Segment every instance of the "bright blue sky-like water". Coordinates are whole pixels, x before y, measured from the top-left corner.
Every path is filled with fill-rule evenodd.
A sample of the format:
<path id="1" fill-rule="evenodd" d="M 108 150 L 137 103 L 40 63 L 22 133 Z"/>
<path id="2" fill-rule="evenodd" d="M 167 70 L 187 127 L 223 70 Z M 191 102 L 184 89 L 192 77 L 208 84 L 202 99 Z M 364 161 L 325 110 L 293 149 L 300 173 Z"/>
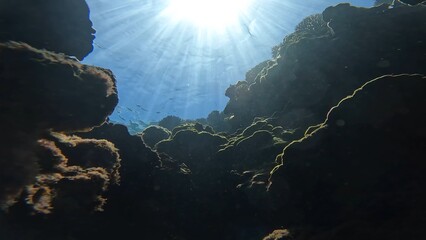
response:
<path id="1" fill-rule="evenodd" d="M 120 102 L 110 119 L 127 125 L 139 121 L 148 122 L 157 121 L 168 115 L 173 115 L 186 119 L 206 117 L 213 110 L 223 110 L 228 100 L 224 94 L 229 85 L 245 79 L 245 73 L 259 63 L 271 57 L 271 48 L 281 42 L 285 35 L 293 32 L 295 26 L 304 18 L 312 14 L 321 12 L 327 7 L 342 2 L 337 0 L 218 0 L 214 1 L 202 0 L 86 0 L 91 10 L 91 19 L 97 32 L 93 52 L 82 62 L 111 69 L 117 78 Z M 372 7 L 374 0 L 354 0 L 349 2 L 354 6 Z M 198 9 L 190 6 L 197 5 Z"/>

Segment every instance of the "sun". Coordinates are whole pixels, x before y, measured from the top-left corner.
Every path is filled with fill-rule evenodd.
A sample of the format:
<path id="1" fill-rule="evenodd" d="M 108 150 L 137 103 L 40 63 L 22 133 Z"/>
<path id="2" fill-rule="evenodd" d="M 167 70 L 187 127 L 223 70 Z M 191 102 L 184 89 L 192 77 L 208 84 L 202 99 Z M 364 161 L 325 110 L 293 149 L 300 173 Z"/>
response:
<path id="1" fill-rule="evenodd" d="M 222 30 L 232 25 L 237 23 L 239 19 L 244 12 L 249 7 L 252 0 L 170 0 L 169 4 L 163 13 L 171 17 L 173 21 L 186 21 L 199 27 Z"/>

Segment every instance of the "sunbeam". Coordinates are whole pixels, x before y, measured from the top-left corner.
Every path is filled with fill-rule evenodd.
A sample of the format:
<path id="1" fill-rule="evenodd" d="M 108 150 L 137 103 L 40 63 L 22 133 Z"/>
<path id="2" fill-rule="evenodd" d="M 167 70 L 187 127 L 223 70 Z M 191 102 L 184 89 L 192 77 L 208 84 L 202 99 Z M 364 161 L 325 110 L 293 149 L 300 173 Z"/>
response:
<path id="1" fill-rule="evenodd" d="M 163 14 L 169 16 L 175 21 L 187 21 L 199 27 L 206 28 L 211 28 L 219 30 L 223 30 L 225 28 L 238 22 L 239 18 L 250 5 L 253 0 L 235 0 L 231 1 L 225 0 L 170 0 L 168 7 L 164 10 Z"/>
<path id="2" fill-rule="evenodd" d="M 245 73 L 260 62 L 271 57 L 271 48 L 281 42 L 285 35 L 293 31 L 296 24 L 308 15 L 319 12 L 329 5 L 336 4 L 339 0 L 311 0 L 302 2 L 294 0 L 176 0 L 133 0 L 111 1 L 87 0 L 91 9 L 91 16 L 94 26 L 97 31 L 93 53 L 85 58 L 84 62 L 112 69 L 116 75 L 120 98 L 119 104 L 123 111 L 116 111 L 109 117 L 113 121 L 128 124 L 130 120 L 142 120 L 146 122 L 158 121 L 168 115 L 176 115 L 182 118 L 191 119 L 205 117 L 213 110 L 220 110 L 224 108 L 228 100 L 224 93 L 229 85 L 245 79 Z M 137 111 L 136 104 L 141 105 L 146 111 Z M 133 111 L 127 111 L 128 106 Z"/>

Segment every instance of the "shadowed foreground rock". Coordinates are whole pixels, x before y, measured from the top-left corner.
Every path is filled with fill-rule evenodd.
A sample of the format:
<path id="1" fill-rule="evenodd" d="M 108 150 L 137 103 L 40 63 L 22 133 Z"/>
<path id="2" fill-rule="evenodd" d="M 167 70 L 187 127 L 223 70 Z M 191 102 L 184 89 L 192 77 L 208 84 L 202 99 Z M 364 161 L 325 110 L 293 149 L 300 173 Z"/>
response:
<path id="1" fill-rule="evenodd" d="M 426 163 L 424 159 L 426 152 L 426 116 L 425 105 L 426 77 L 422 75 L 397 75 L 380 77 L 367 83 L 341 102 L 330 111 L 324 123 L 310 129 L 302 140 L 295 141 L 286 147 L 280 159 L 281 163 L 272 173 L 269 190 L 281 215 L 281 222 L 301 229 L 306 239 L 420 239 L 424 235 L 423 230 L 426 226 L 426 192 L 423 187 L 426 183 Z"/>
<path id="2" fill-rule="evenodd" d="M 15 124 L 23 128 L 33 128 L 52 129 L 58 131 L 74 131 L 86 129 L 103 123 L 107 116 L 111 114 L 118 100 L 114 77 L 111 71 L 93 66 L 84 65 L 64 55 L 34 48 L 24 43 L 9 42 L 0 44 L 0 62 L 2 70 L 1 75 L 2 85 L 0 99 L 3 112 Z"/>
<path id="3" fill-rule="evenodd" d="M 93 50 L 92 44 L 95 31 L 92 27 L 92 23 L 89 18 L 89 8 L 84 0 L 45 0 L 41 1 L 27 0 L 0 0 L 0 42 L 9 41 L 16 41 L 25 42 L 39 49 L 45 49 L 60 53 L 64 53 L 70 56 L 74 56 L 81 60 Z"/>
<path id="4" fill-rule="evenodd" d="M 118 170 L 120 166 L 120 159 L 117 150 L 112 143 L 105 140 L 87 139 L 82 139 L 76 136 L 68 136 L 58 133 L 51 133 L 43 138 L 38 140 L 39 147 L 37 154 L 40 171 L 36 178 L 36 182 L 26 188 L 29 195 L 26 199 L 27 204 L 32 205 L 35 211 L 43 213 L 52 213 L 76 216 L 80 213 L 89 213 L 95 210 L 101 211 L 106 201 L 104 194 L 110 184 L 115 184 L 119 183 L 120 177 Z"/>
<path id="5" fill-rule="evenodd" d="M 227 91 L 230 101 L 224 112 L 212 112 L 203 123 L 212 124 L 214 128 L 171 116 L 158 123 L 165 128 L 142 137 L 130 135 L 124 125 L 103 123 L 118 102 L 114 77 L 110 71 L 81 64 L 73 58 L 14 42 L 0 43 L 0 113 L 0 129 L 3 141 L 0 147 L 0 201 L 6 211 L 0 211 L 0 238 L 25 240 L 88 239 L 219 239 L 224 240 L 285 239 L 349 239 L 422 239 L 426 213 L 424 186 L 426 182 L 424 156 L 426 150 L 425 77 L 421 74 L 386 76 L 370 81 L 349 98 L 340 101 L 370 79 L 391 72 L 424 73 L 425 61 L 425 10 L 425 6 L 389 8 L 385 6 L 369 9 L 357 8 L 342 4 L 307 18 L 274 51 L 274 60 L 261 63 L 247 74 L 247 79 L 230 87 Z M 1 22 L 15 15 L 24 17 L 18 5 L 27 1 L 0 1 Z M 54 49 L 55 36 L 51 40 L 35 46 L 78 56 L 73 50 Z M 27 31 L 29 41 L 36 36 L 28 29 L 39 25 L 27 25 L 33 17 L 34 10 L 20 29 Z M 54 2 L 51 9 L 35 1 L 54 16 L 61 1 Z M 304 139 L 298 140 L 297 135 L 311 125 Z M 4 12 L 15 4 L 18 11 Z M 230 123 L 235 132 L 215 133 L 230 129 Z M 332 109 L 324 122 L 330 107 L 339 103 L 338 107 Z M 28 2 L 27 9 L 32 10 L 33 4 Z"/>
<path id="6" fill-rule="evenodd" d="M 77 61 L 64 55 L 34 48 L 24 43 L 9 42 L 0 44 L 0 79 L 2 87 L 0 91 L 0 110 L 3 114 L 0 120 L 0 130 L 5 141 L 0 146 L 0 203 L 9 206 L 20 194 L 26 185 L 34 183 L 40 167 L 36 152 L 40 144 L 38 140 L 51 131 L 79 131 L 89 129 L 104 122 L 106 118 L 113 110 L 118 101 L 114 77 L 110 71 L 100 68 L 83 65 Z"/>

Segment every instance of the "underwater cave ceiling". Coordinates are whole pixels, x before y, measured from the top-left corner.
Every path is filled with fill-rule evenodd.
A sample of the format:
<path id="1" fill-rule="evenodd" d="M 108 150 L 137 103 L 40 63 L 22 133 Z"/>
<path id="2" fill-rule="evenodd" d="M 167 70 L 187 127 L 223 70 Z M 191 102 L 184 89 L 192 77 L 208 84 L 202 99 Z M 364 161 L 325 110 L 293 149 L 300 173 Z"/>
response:
<path id="1" fill-rule="evenodd" d="M 130 67 L 152 67 L 145 55 L 131 65 L 122 58 L 131 51 L 116 45 L 114 54 L 99 43 L 118 33 L 114 27 L 109 33 L 96 22 L 103 17 L 91 11 L 98 38 L 91 56 L 93 35 L 88 6 L 101 7 L 106 1 L 61 0 L 51 1 L 0 1 L 0 100 L 2 143 L 0 147 L 0 239 L 32 240 L 37 239 L 130 239 L 136 236 L 141 239 L 210 239 L 249 240 L 294 239 L 299 240 L 422 239 L 426 226 L 425 155 L 426 143 L 425 114 L 426 68 L 426 5 L 383 5 L 371 8 L 360 8 L 345 4 L 328 7 L 320 14 L 306 16 L 282 42 L 272 49 L 272 58 L 257 65 L 247 72 L 246 79 L 218 91 L 230 98 L 225 107 L 213 112 L 205 106 L 207 114 L 196 121 L 170 116 L 134 135 L 129 126 L 113 123 L 108 119 L 121 101 L 128 104 L 128 79 L 117 66 L 126 63 L 130 75 Z M 134 11 L 155 14 L 148 7 L 162 7 L 159 1 L 128 1 L 129 5 L 114 2 L 115 9 L 104 13 L 111 18 L 104 20 L 130 23 L 126 17 L 115 15 L 120 7 L 130 11 L 131 3 L 141 6 Z M 100 61 L 100 67 L 85 64 L 112 55 L 118 65 Z M 152 32 L 124 34 L 126 38 L 142 34 L 147 42 L 152 42 Z M 161 46 L 157 49 L 172 58 L 174 47 L 164 51 Z M 259 24 L 260 31 L 272 29 Z M 262 51 L 256 45 L 249 52 Z M 237 54 L 236 58 L 247 64 L 241 56 Z M 153 91 L 148 96 L 158 100 Z M 145 52 L 137 50 L 131 56 Z M 50 19 L 62 19 L 52 23 Z"/>

